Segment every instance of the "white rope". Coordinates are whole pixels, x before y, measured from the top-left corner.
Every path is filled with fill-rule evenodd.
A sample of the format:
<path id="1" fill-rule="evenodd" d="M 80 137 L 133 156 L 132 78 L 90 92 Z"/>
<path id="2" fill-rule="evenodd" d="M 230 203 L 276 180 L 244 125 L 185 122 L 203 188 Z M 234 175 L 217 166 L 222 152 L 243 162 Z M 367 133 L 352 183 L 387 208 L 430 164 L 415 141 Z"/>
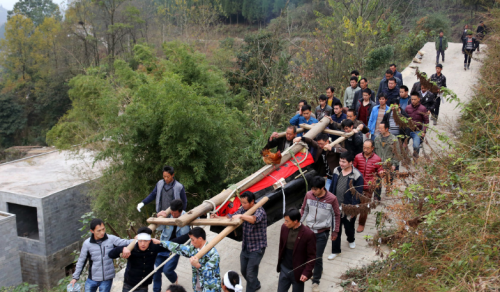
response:
<path id="1" fill-rule="evenodd" d="M 283 216 L 285 213 L 286 209 L 286 205 L 284 189 L 284 184 L 280 181 L 282 180 L 279 180 L 273 176 L 269 174 L 268 176 L 269 176 L 274 179 L 278 182 L 280 183 L 283 196 Z"/>
<path id="2" fill-rule="evenodd" d="M 142 280 L 134 287 L 129 291 L 132 292 L 139 288 L 142 283 L 143 283 L 149 278 L 157 271 L 162 267 L 176 255 L 176 254 L 171 252 L 171 254 L 169 258 L 168 258 L 156 268 Z M 191 240 L 190 239 L 184 244 L 189 244 Z"/>

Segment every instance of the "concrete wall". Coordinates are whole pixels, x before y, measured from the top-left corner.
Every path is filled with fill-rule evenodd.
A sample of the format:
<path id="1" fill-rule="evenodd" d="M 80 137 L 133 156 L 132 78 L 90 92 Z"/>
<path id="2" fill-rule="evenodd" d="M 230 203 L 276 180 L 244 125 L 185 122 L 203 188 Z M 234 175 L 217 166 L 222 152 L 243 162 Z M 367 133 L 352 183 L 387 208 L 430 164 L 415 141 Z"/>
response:
<path id="1" fill-rule="evenodd" d="M 15 286 L 22 283 L 22 278 L 20 258 L 18 249 L 19 243 L 16 227 L 16 219 L 15 215 L 2 212 L 0 212 L 0 264 L 0 287 L 7 286 Z"/>
<path id="2" fill-rule="evenodd" d="M 42 200 L 43 212 L 43 218 L 45 234 L 46 255 L 50 255 L 76 242 L 80 241 L 83 233 L 79 230 L 82 226 L 80 221 L 82 215 L 91 211 L 89 198 L 87 195 L 87 189 L 86 185 L 80 185 L 43 198 Z"/>
<path id="3" fill-rule="evenodd" d="M 42 200 L 39 198 L 5 192 L 0 192 L 0 211 L 8 212 L 8 203 L 13 203 L 26 206 L 35 207 L 37 208 L 38 225 L 39 233 L 39 240 L 31 239 L 27 238 L 19 237 L 19 250 L 30 253 L 40 255 L 46 255 L 45 250 L 46 250 L 45 243 L 45 230 L 43 224 L 43 215 Z"/>
<path id="4" fill-rule="evenodd" d="M 41 288 L 51 288 L 61 279 L 65 277 L 65 268 L 74 262 L 73 252 L 80 249 L 82 231 L 78 231 L 82 226 L 80 222 L 82 215 L 90 211 L 90 201 L 88 197 L 86 183 L 43 197 L 34 197 L 4 192 L 0 192 L 0 211 L 8 211 L 7 203 L 13 203 L 37 208 L 37 217 L 40 240 L 18 237 L 15 223 L 16 217 L 12 216 L 13 224 L 9 227 L 17 243 L 20 252 L 16 252 L 22 271 L 22 281 L 37 285 Z M 0 262 L 4 267 L 2 258 L 1 249 L 0 254 Z M 0 272 L 0 280 L 4 273 Z"/>
<path id="5" fill-rule="evenodd" d="M 22 271 L 22 280 L 31 284 L 37 284 L 41 289 L 48 289 L 57 285 L 58 281 L 66 276 L 65 271 L 65 267 L 73 262 L 75 257 L 72 253 L 76 250 L 79 250 L 81 245 L 79 241 L 72 244 L 49 256 L 43 256 L 22 252 L 19 253 L 21 261 Z"/>

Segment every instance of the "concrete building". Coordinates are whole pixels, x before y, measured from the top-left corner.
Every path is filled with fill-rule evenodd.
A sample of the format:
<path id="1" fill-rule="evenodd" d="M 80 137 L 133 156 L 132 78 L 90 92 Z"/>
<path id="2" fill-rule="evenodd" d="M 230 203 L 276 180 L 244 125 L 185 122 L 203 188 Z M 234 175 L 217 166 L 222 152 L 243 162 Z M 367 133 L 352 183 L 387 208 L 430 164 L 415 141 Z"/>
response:
<path id="1" fill-rule="evenodd" d="M 0 212 L 0 234 L 2 235 L 0 238 L 0 260 L 0 286 L 16 286 L 22 282 L 22 277 L 19 250 L 19 241 L 16 229 L 16 216 L 5 212 Z"/>
<path id="2" fill-rule="evenodd" d="M 90 152 L 83 153 L 77 157 L 71 156 L 69 152 L 52 151 L 47 153 L 25 158 L 0 165 L 0 211 L 16 215 L 7 218 L 15 218 L 15 224 L 9 224 L 15 231 L 23 283 L 38 284 L 41 289 L 51 287 L 57 284 L 58 280 L 72 273 L 74 257 L 73 251 L 80 249 L 82 231 L 78 231 L 82 226 L 80 220 L 82 215 L 90 211 L 90 203 L 87 194 L 90 181 L 98 177 L 102 169 L 101 165 L 92 166 L 92 156 Z M 0 275 L 0 286 L 5 286 L 4 279 Z M 4 261 L 0 252 L 0 259 L 4 267 Z M 9 268 L 16 269 L 14 265 L 9 264 Z"/>

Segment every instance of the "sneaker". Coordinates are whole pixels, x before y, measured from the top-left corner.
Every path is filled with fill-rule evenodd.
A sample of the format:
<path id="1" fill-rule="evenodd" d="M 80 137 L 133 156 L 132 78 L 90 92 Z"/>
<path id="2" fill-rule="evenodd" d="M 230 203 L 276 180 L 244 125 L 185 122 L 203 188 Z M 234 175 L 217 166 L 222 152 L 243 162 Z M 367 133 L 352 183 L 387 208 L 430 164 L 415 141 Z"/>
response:
<path id="1" fill-rule="evenodd" d="M 468 64 L 467 69 L 470 70 L 470 65 L 469 66 Z"/>
<path id="2" fill-rule="evenodd" d="M 349 248 L 354 249 L 356 245 L 355 246 L 355 242 L 351 242 L 353 243 L 349 243 Z"/>
<path id="3" fill-rule="evenodd" d="M 436 126 L 437 124 L 437 120 L 435 119 L 433 119 L 433 125 Z"/>
<path id="4" fill-rule="evenodd" d="M 314 283 L 313 282 L 312 288 L 312 292 L 320 292 L 319 285 L 320 284 Z"/>
<path id="5" fill-rule="evenodd" d="M 328 260 L 333 260 L 339 255 L 337 254 L 332 254 L 334 253 L 331 254 L 328 256 Z"/>

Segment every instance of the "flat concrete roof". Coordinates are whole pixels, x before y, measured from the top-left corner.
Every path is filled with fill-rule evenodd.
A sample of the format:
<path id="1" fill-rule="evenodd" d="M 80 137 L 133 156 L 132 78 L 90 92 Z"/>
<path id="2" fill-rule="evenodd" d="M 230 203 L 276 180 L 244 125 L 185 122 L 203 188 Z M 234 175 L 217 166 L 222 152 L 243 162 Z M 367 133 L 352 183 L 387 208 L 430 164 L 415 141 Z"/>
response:
<path id="1" fill-rule="evenodd" d="M 77 155 L 67 151 L 56 151 L 48 153 L 34 156 L 2 164 L 0 164 L 0 192 L 5 192 L 42 198 L 46 196 L 84 183 L 99 177 L 103 169 L 104 163 L 99 163 L 92 167 L 93 157 L 93 153 L 89 151 L 82 151 Z"/>

